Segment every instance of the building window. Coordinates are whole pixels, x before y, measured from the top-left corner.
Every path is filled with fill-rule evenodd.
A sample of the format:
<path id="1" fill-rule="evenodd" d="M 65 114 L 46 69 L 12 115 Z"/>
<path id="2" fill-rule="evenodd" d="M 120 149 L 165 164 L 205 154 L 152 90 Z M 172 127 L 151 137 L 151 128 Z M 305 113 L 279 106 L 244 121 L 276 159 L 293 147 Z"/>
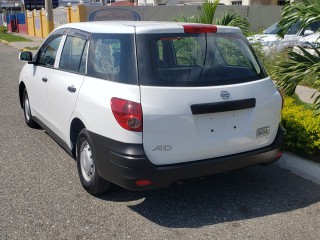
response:
<path id="1" fill-rule="evenodd" d="M 242 1 L 232 1 L 231 4 L 234 5 L 242 5 Z"/>
<path id="2" fill-rule="evenodd" d="M 286 2 L 286 0 L 278 0 L 278 5 L 280 6 L 284 6 Z"/>

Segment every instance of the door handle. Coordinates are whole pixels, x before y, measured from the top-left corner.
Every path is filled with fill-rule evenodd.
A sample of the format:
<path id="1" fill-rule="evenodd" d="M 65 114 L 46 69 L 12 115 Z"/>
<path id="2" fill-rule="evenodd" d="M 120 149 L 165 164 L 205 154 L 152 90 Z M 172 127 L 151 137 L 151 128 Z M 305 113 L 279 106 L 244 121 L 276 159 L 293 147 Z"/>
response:
<path id="1" fill-rule="evenodd" d="M 68 88 L 67 88 L 69 92 L 73 93 L 76 92 L 76 88 L 72 85 L 73 86 L 68 86 Z"/>
<path id="2" fill-rule="evenodd" d="M 42 80 L 43 82 L 47 82 L 49 80 L 45 77 L 43 77 Z"/>

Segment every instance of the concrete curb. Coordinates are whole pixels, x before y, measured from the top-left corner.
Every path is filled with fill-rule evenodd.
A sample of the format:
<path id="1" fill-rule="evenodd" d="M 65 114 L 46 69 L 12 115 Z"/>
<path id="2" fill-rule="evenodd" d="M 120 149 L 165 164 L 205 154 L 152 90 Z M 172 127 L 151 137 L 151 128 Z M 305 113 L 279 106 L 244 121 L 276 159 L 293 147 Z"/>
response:
<path id="1" fill-rule="evenodd" d="M 10 43 L 4 40 L 0 39 L 0 43 L 1 42 L 5 44 L 10 45 Z"/>
<path id="2" fill-rule="evenodd" d="M 282 168 L 287 169 L 294 173 L 295 174 L 311 181 L 317 184 L 320 184 L 320 164 L 316 163 L 304 158 L 289 152 L 285 152 L 276 164 L 280 166 Z"/>

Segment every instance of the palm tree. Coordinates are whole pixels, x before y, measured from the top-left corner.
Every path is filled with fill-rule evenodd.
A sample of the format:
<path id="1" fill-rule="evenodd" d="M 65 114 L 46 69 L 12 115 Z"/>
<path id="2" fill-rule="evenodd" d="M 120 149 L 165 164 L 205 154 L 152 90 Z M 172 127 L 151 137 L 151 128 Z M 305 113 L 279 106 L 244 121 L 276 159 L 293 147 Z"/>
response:
<path id="1" fill-rule="evenodd" d="M 312 83 L 315 88 L 320 89 L 320 54 L 319 50 L 315 49 L 313 54 L 298 46 L 299 52 L 291 50 L 288 53 L 288 61 L 284 62 L 279 62 L 273 73 L 279 78 L 278 85 L 282 87 L 286 94 L 293 95 L 298 84 L 303 80 L 306 75 L 312 75 L 313 79 Z M 279 36 L 283 37 L 285 34 L 296 22 L 301 21 L 302 28 L 320 20 L 320 0 L 304 0 L 301 2 L 295 2 L 284 7 L 282 14 L 282 18 L 278 25 L 280 27 Z M 319 96 L 314 99 L 314 104 L 317 113 L 320 113 L 320 98 Z"/>
<path id="2" fill-rule="evenodd" d="M 287 95 L 292 96 L 295 92 L 297 85 L 303 80 L 306 75 L 313 75 L 313 86 L 319 89 L 320 85 L 320 51 L 314 48 L 314 54 L 312 54 L 303 48 L 298 46 L 299 52 L 291 50 L 288 53 L 288 61 L 284 62 L 278 62 L 273 74 L 277 75 L 278 80 L 277 85 L 281 87 Z M 314 98 L 314 103 L 315 109 L 317 113 L 320 113 L 320 95 Z"/>
<path id="3" fill-rule="evenodd" d="M 299 21 L 301 21 L 301 27 L 303 28 L 313 23 L 320 21 L 320 1 L 318 0 L 303 0 L 300 2 L 296 2 L 289 4 L 286 5 L 283 9 L 282 13 L 282 17 L 278 25 L 278 27 L 280 27 L 278 34 L 280 37 L 284 37 L 284 36 L 289 30 L 293 25 Z"/>
<path id="4" fill-rule="evenodd" d="M 211 2 L 208 0 L 204 0 L 202 7 L 201 12 L 199 16 L 186 17 L 182 14 L 181 13 L 179 17 L 173 19 L 178 22 L 189 22 L 198 23 L 213 24 L 229 26 L 235 26 L 240 28 L 245 35 L 248 35 L 249 31 L 250 25 L 247 19 L 239 15 L 239 13 L 234 10 L 231 10 L 225 13 L 224 14 L 221 19 L 216 19 L 214 18 L 218 4 L 219 4 L 219 0 L 213 0 L 215 1 Z"/>

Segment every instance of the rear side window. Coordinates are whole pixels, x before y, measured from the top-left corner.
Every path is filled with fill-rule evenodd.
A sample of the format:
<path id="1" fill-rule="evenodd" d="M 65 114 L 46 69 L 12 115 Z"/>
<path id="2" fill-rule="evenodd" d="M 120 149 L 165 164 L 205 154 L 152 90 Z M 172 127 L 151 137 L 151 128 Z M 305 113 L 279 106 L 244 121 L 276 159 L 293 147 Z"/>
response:
<path id="1" fill-rule="evenodd" d="M 65 70 L 71 71 L 74 72 L 78 72 L 79 70 L 82 57 L 86 43 L 86 40 L 77 37 L 71 36 L 67 36 L 62 52 L 60 60 L 59 68 Z"/>
<path id="2" fill-rule="evenodd" d="M 107 80 L 112 81 L 130 84 L 137 84 L 137 69 L 135 49 L 134 42 L 134 34 L 93 34 L 91 39 L 89 52 L 88 63 L 88 68 L 87 73 L 89 76 Z"/>
<path id="3" fill-rule="evenodd" d="M 319 21 L 312 23 L 305 28 L 304 31 L 306 30 L 310 30 L 314 32 L 318 32 L 320 28 L 320 21 Z"/>
<path id="4" fill-rule="evenodd" d="M 267 77 L 244 37 L 240 34 L 236 33 L 210 33 L 208 34 L 153 34 L 137 35 L 137 42 L 139 77 L 140 84 L 152 86 L 209 86 L 233 84 L 257 80 Z"/>

